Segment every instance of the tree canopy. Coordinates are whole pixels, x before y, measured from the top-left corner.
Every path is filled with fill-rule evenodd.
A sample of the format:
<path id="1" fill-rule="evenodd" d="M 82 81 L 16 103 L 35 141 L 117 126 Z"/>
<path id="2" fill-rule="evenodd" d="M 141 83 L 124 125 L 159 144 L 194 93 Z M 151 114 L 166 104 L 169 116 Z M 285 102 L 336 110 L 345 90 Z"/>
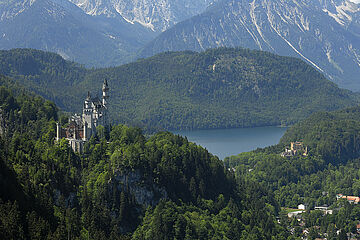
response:
<path id="1" fill-rule="evenodd" d="M 106 78 L 110 85 L 110 108 L 111 118 L 117 123 L 125 123 L 153 129 L 163 129 L 168 130 L 179 129 L 221 128 L 265 126 L 295 123 L 316 111 L 333 110 L 357 104 L 356 96 L 348 91 L 340 89 L 309 65 L 296 58 L 278 56 L 270 53 L 238 48 L 217 48 L 198 53 L 188 51 L 180 52 L 168 52 L 117 67 L 97 69 L 87 69 L 78 64 L 64 60 L 57 54 L 28 49 L 17 49 L 6 51 L 0 51 L 0 74 L 14 78 L 19 85 L 54 102 L 64 111 L 71 112 L 81 111 L 82 102 L 89 90 L 95 95 L 99 93 L 102 82 Z"/>

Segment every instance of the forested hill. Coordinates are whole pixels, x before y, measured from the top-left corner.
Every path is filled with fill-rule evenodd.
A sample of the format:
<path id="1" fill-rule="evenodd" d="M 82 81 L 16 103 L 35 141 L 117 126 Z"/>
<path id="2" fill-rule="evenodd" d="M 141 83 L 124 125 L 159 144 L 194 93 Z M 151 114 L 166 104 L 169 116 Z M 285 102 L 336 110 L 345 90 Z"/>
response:
<path id="1" fill-rule="evenodd" d="M 167 129 L 221 128 L 291 124 L 303 119 L 314 112 L 324 110 L 334 110 L 356 104 L 350 92 L 339 88 L 310 66 L 297 58 L 283 57 L 265 52 L 236 48 L 218 48 L 199 53 L 191 52 L 168 52 L 117 67 L 98 69 L 86 69 L 78 64 L 66 61 L 56 54 L 26 49 L 18 49 L 7 51 L 0 51 L 0 73 L 16 79 L 18 83 L 48 99 L 53 100 L 64 111 L 81 111 L 82 103 L 88 90 L 98 94 L 103 80 L 107 77 L 110 87 L 110 107 L 112 118 L 115 122 L 121 122 L 154 128 Z"/>
<path id="2" fill-rule="evenodd" d="M 290 207 L 297 208 L 298 204 L 305 203 L 312 209 L 316 206 L 327 206 L 334 210 L 334 217 L 324 217 L 320 214 L 307 223 L 306 227 L 317 226 L 322 226 L 316 231 L 324 233 L 328 231 L 327 227 L 332 224 L 338 229 L 345 229 L 349 233 L 355 233 L 353 226 L 359 221 L 359 206 L 339 204 L 336 198 L 337 193 L 349 196 L 360 196 L 360 107 L 355 107 L 337 111 L 316 113 L 288 129 L 278 145 L 273 146 L 246 153 L 242 153 L 236 156 L 229 157 L 224 160 L 227 167 L 234 168 L 237 177 L 255 181 L 274 193 L 276 198 L 282 207 Z M 294 141 L 301 141 L 308 150 L 307 156 L 299 155 L 284 158 L 280 154 Z M 345 207 L 346 211 L 341 207 Z"/>
<path id="3" fill-rule="evenodd" d="M 304 237 L 303 230 L 308 229 L 316 234 L 308 234 L 308 239 L 322 238 L 333 239 L 347 239 L 347 237 L 337 237 L 336 231 L 340 231 L 349 235 L 354 239 L 359 239 L 360 234 L 355 230 L 359 220 L 360 204 L 350 204 L 346 201 L 337 200 L 337 194 L 342 194 L 346 196 L 360 196 L 360 106 L 339 111 L 317 113 L 288 129 L 278 145 L 273 146 L 225 158 L 225 165 L 233 169 L 237 178 L 255 181 L 270 191 L 274 192 L 275 198 L 282 207 L 297 209 L 299 204 L 305 204 L 309 210 L 302 214 L 303 224 L 298 224 L 296 218 L 290 219 L 294 239 L 300 239 Z M 292 141 L 302 141 L 304 146 L 308 148 L 308 156 L 298 155 L 287 158 L 280 155 Z M 313 209 L 320 206 L 331 209 L 331 213 L 329 214 Z M 283 211 L 284 215 L 288 212 Z"/>
<path id="4" fill-rule="evenodd" d="M 273 239 L 287 239 L 289 232 L 282 226 L 276 223 L 275 217 L 279 210 L 273 195 L 254 182 L 235 181 L 233 174 L 224 168 L 223 163 L 204 149 L 180 137 L 167 132 L 160 132 L 149 138 L 145 138 L 140 129 L 119 125 L 113 127 L 109 134 L 101 126 L 97 129 L 98 135 L 90 139 L 85 145 L 83 155 L 73 152 L 66 139 L 54 142 L 56 122 L 59 118 L 56 105 L 38 96 L 29 96 L 23 93 L 15 94 L 13 90 L 0 86 L 0 123 L 4 128 L 0 135 L 0 239 L 126 239 Z"/>
<path id="5" fill-rule="evenodd" d="M 313 154 L 321 156 L 326 162 L 335 165 L 342 163 L 346 163 L 348 160 L 360 157 L 360 107 L 355 107 L 333 112 L 321 112 L 314 114 L 305 120 L 295 125 L 287 131 L 280 141 L 281 144 L 286 144 L 292 141 L 302 140 L 311 150 Z"/>

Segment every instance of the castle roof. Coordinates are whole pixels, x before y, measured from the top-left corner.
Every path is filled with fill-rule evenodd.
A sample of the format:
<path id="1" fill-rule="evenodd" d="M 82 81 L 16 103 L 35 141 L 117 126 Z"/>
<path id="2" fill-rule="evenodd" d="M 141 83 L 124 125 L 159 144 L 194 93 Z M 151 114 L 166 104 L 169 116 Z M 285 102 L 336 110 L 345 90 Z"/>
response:
<path id="1" fill-rule="evenodd" d="M 102 107 L 102 101 L 97 97 L 95 97 L 91 99 L 91 102 L 97 107 Z"/>

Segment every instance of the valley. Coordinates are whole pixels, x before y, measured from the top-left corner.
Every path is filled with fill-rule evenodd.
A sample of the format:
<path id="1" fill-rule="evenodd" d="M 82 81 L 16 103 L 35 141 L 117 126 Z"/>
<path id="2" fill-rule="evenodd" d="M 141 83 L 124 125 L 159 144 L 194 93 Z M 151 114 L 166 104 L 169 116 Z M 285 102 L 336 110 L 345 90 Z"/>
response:
<path id="1" fill-rule="evenodd" d="M 223 162 L 203 148 L 182 137 L 166 132 L 159 132 L 151 136 L 144 136 L 141 129 L 122 125 L 112 126 L 111 132 L 93 136 L 86 142 L 82 153 L 74 152 L 65 138 L 55 141 L 57 121 L 67 121 L 67 117 L 59 113 L 55 104 L 17 87 L 13 88 L 7 79 L 2 79 L 0 90 L 1 127 L 0 146 L 0 237 L 10 239 L 32 239 L 40 236 L 52 239 L 63 239 L 80 237 L 92 239 L 112 238 L 117 239 L 206 239 L 210 238 L 247 239 L 251 238 L 268 239 L 299 239 L 303 237 L 346 236 L 358 237 L 357 228 L 359 206 L 344 200 L 337 200 L 336 196 L 342 194 L 348 196 L 360 194 L 358 164 L 359 157 L 359 106 L 338 111 L 316 113 L 288 129 L 279 144 L 226 158 Z M 288 158 L 280 155 L 291 142 L 301 140 L 310 152 L 305 156 L 299 155 Z M 304 203 L 310 209 L 297 217 L 288 217 L 285 209 L 294 208 Z M 333 211 L 330 215 L 323 214 L 319 206 Z"/>
<path id="2" fill-rule="evenodd" d="M 358 92 L 360 88 L 360 2 L 356 0 L 270 0 L 158 0 L 0 0 L 0 239 L 154 240 L 182 239 L 273 240 L 337 240 L 360 239 L 360 96 Z"/>

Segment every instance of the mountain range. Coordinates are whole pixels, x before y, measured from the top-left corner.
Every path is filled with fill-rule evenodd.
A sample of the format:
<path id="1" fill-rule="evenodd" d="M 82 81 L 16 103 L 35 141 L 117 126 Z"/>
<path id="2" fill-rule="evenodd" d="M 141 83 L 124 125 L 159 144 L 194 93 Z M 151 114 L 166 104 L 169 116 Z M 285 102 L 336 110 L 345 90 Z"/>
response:
<path id="1" fill-rule="evenodd" d="M 360 83 L 358 77 L 360 73 L 360 4 L 347 0 L 316 0 L 312 1 L 256 0 L 251 1 L 239 0 L 201 0 L 194 2 L 190 1 L 166 0 L 159 1 L 149 0 L 23 0 L 12 0 L 10 1 L 0 1 L 0 49 L 23 48 L 32 48 L 55 52 L 67 59 L 91 66 L 115 66 L 166 51 L 190 50 L 201 51 L 211 48 L 224 46 L 229 47 L 241 47 L 272 52 L 279 55 L 297 57 L 303 59 L 341 87 L 353 90 L 360 90 Z"/>
<path id="2" fill-rule="evenodd" d="M 178 22 L 203 11 L 209 3 L 209 0 L 198 1 L 194 4 L 189 0 L 184 2 L 175 0 L 154 1 L 150 0 L 139 1 L 121 0 L 43 0 L 13 0 L 11 1 L 0 1 L 0 49 L 23 48 L 32 48 L 55 52 L 67 59 L 79 62 L 89 66 L 109 66 L 119 65 L 134 60 L 138 50 L 155 37 L 159 33 Z"/>
<path id="3" fill-rule="evenodd" d="M 215 4 L 203 13 L 192 18 L 179 23 L 161 34 L 143 49 L 141 56 L 150 56 L 161 51 L 186 50 L 202 51 L 208 48 L 222 46 L 237 46 L 268 51 L 281 55 L 299 57 L 306 61 L 342 87 L 356 90 L 360 90 L 360 83 L 358 77 L 360 73 L 360 5 L 346 0 L 329 0 L 281 1 L 255 0 L 251 1 L 241 0 L 225 0 Z"/>
<path id="4" fill-rule="evenodd" d="M 150 0 L 75 0 L 69 0 L 83 10 L 86 14 L 94 16 L 99 16 L 103 15 L 112 18 L 118 17 L 120 16 L 131 24 L 138 23 L 155 32 L 160 32 L 165 30 L 177 23 L 181 21 L 196 15 L 204 11 L 208 5 L 215 1 L 213 0 L 199 0 L 195 1 L 187 0 L 162 0 L 158 1 Z"/>
<path id="5" fill-rule="evenodd" d="M 68 60 L 75 60 L 90 66 L 95 66 L 101 63 L 104 65 L 117 65 L 129 61 L 136 50 L 150 39 L 153 33 L 139 24 L 131 24 L 120 18 L 109 18 L 102 16 L 89 16 L 76 6 L 66 0 L 53 1 L 51 0 L 23 0 L 21 1 L 10 1 L 0 2 L 0 45 L 2 49 L 8 49 L 16 47 L 32 48 L 55 52 L 61 55 Z"/>

